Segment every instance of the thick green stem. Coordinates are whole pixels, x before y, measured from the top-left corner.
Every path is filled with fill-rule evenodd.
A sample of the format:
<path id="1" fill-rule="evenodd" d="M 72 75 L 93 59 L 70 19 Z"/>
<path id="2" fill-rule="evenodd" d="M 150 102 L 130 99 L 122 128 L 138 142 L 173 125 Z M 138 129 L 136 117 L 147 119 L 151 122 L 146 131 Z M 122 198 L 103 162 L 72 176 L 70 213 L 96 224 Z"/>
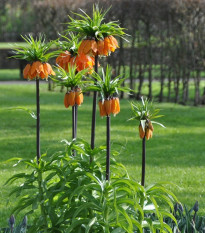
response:
<path id="1" fill-rule="evenodd" d="M 76 134 L 75 125 L 76 122 L 75 117 L 75 106 L 76 105 L 72 106 L 72 139 L 76 138 L 75 132 Z"/>
<path id="2" fill-rule="evenodd" d="M 110 116 L 107 115 L 107 151 L 106 166 L 106 180 L 110 180 Z"/>
<path id="3" fill-rule="evenodd" d="M 75 106 L 72 106 L 72 139 L 76 139 L 77 135 L 77 105 L 73 105 Z M 76 154 L 76 152 L 74 149 L 73 151 L 73 156 L 77 155 Z"/>
<path id="4" fill-rule="evenodd" d="M 142 141 L 142 172 L 141 185 L 144 186 L 145 184 L 145 171 L 146 157 L 146 140 L 145 135 Z"/>
<path id="5" fill-rule="evenodd" d="M 36 101 L 37 117 L 36 132 L 36 142 L 37 158 L 38 163 L 41 155 L 40 154 L 40 97 L 39 84 L 39 80 L 40 79 L 36 78 Z"/>
<path id="6" fill-rule="evenodd" d="M 42 173 L 39 169 L 38 174 L 38 184 L 39 196 L 39 200 L 41 212 L 42 220 L 43 218 L 44 228 L 44 232 L 47 232 L 48 227 L 47 218 L 46 210 L 44 204 L 44 195 L 43 191 L 42 178 Z"/>
<path id="7" fill-rule="evenodd" d="M 77 138 L 77 128 L 78 114 L 78 106 L 76 103 L 75 108 L 75 138 Z"/>
<path id="8" fill-rule="evenodd" d="M 95 145 L 95 135 L 96 119 L 96 113 L 97 97 L 97 93 L 98 92 L 94 91 L 93 100 L 93 104 L 92 119 L 91 134 L 91 149 L 94 149 Z M 95 72 L 98 73 L 98 55 L 96 55 L 95 58 Z M 93 160 L 93 158 L 91 155 L 90 158 L 90 164 Z"/>

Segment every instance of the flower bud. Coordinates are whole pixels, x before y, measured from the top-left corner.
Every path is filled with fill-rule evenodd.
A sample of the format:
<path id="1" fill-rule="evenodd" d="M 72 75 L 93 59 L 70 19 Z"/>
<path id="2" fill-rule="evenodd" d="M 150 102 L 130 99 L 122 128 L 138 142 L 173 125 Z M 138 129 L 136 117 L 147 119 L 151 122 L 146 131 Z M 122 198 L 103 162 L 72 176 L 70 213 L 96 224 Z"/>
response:
<path id="1" fill-rule="evenodd" d="M 151 122 L 152 121 L 148 121 L 148 125 L 149 129 L 153 132 L 154 130 L 154 128 Z"/>
<path id="2" fill-rule="evenodd" d="M 64 104 L 65 108 L 68 108 L 69 106 L 68 100 L 69 96 L 69 93 L 66 93 L 64 99 Z"/>
<path id="3" fill-rule="evenodd" d="M 74 106 L 75 104 L 75 92 L 72 90 L 69 92 L 68 103 L 70 106 Z"/>
<path id="4" fill-rule="evenodd" d="M 98 104 L 99 104 L 100 115 L 101 117 L 106 116 L 106 113 L 104 103 L 100 100 Z"/>
<path id="5" fill-rule="evenodd" d="M 14 215 L 11 215 L 8 222 L 9 222 L 9 226 L 12 228 L 13 228 L 15 223 L 15 219 Z"/>
<path id="6" fill-rule="evenodd" d="M 75 102 L 77 105 L 81 105 L 83 102 L 83 96 L 82 92 L 80 88 L 77 88 L 75 92 Z"/>
<path id="7" fill-rule="evenodd" d="M 104 103 L 106 114 L 107 115 L 109 116 L 111 113 L 111 100 L 110 99 L 106 99 L 104 102 Z"/>
<path id="8" fill-rule="evenodd" d="M 145 133 L 145 135 L 148 141 L 151 137 L 152 139 L 152 130 L 148 128 L 146 128 Z"/>
<path id="9" fill-rule="evenodd" d="M 193 209 L 195 212 L 198 212 L 199 208 L 198 201 L 196 201 L 194 206 Z"/>
<path id="10" fill-rule="evenodd" d="M 120 112 L 120 107 L 119 98 L 117 97 L 115 97 L 111 99 L 111 112 L 112 112 L 114 116 Z"/>
<path id="11" fill-rule="evenodd" d="M 139 126 L 139 134 L 141 139 L 143 139 L 145 135 L 145 131 L 143 129 L 141 123 Z"/>
<path id="12" fill-rule="evenodd" d="M 28 220 L 27 216 L 24 216 L 22 223 L 22 227 L 25 228 L 27 227 Z"/>

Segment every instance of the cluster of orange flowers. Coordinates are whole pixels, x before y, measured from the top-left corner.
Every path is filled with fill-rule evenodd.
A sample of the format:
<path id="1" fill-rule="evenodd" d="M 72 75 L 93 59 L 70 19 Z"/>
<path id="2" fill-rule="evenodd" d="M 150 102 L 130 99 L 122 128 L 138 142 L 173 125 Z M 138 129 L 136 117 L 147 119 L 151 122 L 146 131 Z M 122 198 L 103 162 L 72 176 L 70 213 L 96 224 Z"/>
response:
<path id="1" fill-rule="evenodd" d="M 62 53 L 56 58 L 56 63 L 61 67 L 68 72 L 69 65 L 69 63 L 71 67 L 72 66 L 76 65 L 77 69 L 77 71 L 80 71 L 84 69 L 92 70 L 95 63 L 94 60 L 94 58 L 89 56 L 85 54 L 81 54 L 74 56 L 72 56 L 70 52 L 66 51 Z"/>
<path id="2" fill-rule="evenodd" d="M 50 64 L 48 63 L 43 63 L 39 61 L 36 61 L 31 64 L 27 64 L 23 71 L 23 75 L 25 79 L 31 79 L 31 80 L 37 77 L 43 79 L 47 79 L 49 75 L 55 75 L 55 73 L 52 68 Z"/>
<path id="3" fill-rule="evenodd" d="M 100 40 L 96 41 L 95 39 L 85 39 L 82 41 L 78 50 L 78 55 L 74 56 L 68 51 L 66 51 L 62 53 L 57 57 L 56 62 L 59 66 L 68 71 L 68 64 L 72 65 L 76 65 L 77 69 L 77 71 L 82 71 L 80 70 L 87 69 L 92 70 L 94 65 L 95 65 L 95 61 L 93 56 L 99 55 L 108 56 L 110 53 L 115 51 L 115 49 L 119 47 L 118 44 L 117 40 L 112 36 L 108 36 L 103 39 L 105 40 Z"/>
<path id="4" fill-rule="evenodd" d="M 67 109 L 69 106 L 80 105 L 83 103 L 83 96 L 82 92 L 80 88 L 76 88 L 75 90 L 72 90 L 66 93 L 64 99 L 64 105 Z"/>
<path id="5" fill-rule="evenodd" d="M 151 137 L 152 138 L 153 133 L 154 129 L 152 124 L 151 121 L 146 121 L 145 126 L 145 132 L 143 129 L 141 124 L 140 123 L 139 130 L 139 134 L 141 139 L 144 139 L 142 138 L 146 137 L 148 141 Z"/>
<path id="6" fill-rule="evenodd" d="M 99 40 L 97 41 L 93 39 L 87 39 L 83 40 L 79 48 L 78 53 L 81 54 L 88 54 L 92 56 L 99 55 L 107 56 L 111 53 L 109 52 L 114 52 L 116 48 L 119 48 L 117 40 L 112 36 L 108 36 L 103 39 L 105 40 Z"/>
<path id="7" fill-rule="evenodd" d="M 106 99 L 103 103 L 100 99 L 99 103 L 100 115 L 101 117 L 105 116 L 109 116 L 112 113 L 114 116 L 120 112 L 120 107 L 119 98 L 117 97 L 112 97 L 114 98 Z"/>

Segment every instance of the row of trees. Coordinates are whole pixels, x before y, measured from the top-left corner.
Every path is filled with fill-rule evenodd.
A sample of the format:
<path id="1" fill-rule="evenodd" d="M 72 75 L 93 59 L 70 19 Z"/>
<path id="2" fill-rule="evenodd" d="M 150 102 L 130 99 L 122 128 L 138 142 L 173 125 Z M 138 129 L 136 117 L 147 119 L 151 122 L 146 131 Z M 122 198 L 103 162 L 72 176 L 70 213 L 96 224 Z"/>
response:
<path id="1" fill-rule="evenodd" d="M 129 43 L 121 38 L 119 42 L 120 46 L 117 53 L 108 58 L 108 62 L 112 65 L 116 74 L 123 73 L 128 74 L 130 88 L 135 89 L 137 94 L 131 96 L 138 99 L 143 94 L 143 84 L 148 82 L 148 98 L 153 99 L 153 81 L 157 79 L 160 86 L 158 95 L 157 96 L 160 102 L 165 101 L 172 101 L 185 104 L 190 101 L 190 85 L 194 85 L 194 104 L 197 105 L 203 102 L 202 83 L 201 81 L 204 76 L 205 64 L 205 51 L 204 47 L 205 37 L 205 4 L 204 0 L 151 0 L 147 1 L 141 0 L 115 0 L 109 1 L 105 0 L 100 2 L 100 7 L 107 8 L 111 3 L 112 7 L 108 13 L 107 21 L 119 19 L 121 27 L 128 28 L 127 33 L 132 36 L 128 37 Z M 42 32 L 46 33 L 49 39 L 55 39 L 60 31 L 66 29 L 66 23 L 69 20 L 68 15 L 72 14 L 71 11 L 76 11 L 79 7 L 89 13 L 95 0 L 83 1 L 76 1 L 72 0 L 68 1 L 62 0 L 57 1 L 51 0 L 38 0 L 31 2 L 21 0 L 9 6 L 9 1 L 3 1 L 7 14 L 8 14 L 10 7 L 17 10 L 19 22 L 21 17 L 23 23 L 21 27 L 23 29 L 22 33 L 37 32 Z M 25 20 L 29 13 L 30 20 Z M 28 29 L 33 19 L 32 28 Z M 19 7 L 20 5 L 25 7 Z"/>

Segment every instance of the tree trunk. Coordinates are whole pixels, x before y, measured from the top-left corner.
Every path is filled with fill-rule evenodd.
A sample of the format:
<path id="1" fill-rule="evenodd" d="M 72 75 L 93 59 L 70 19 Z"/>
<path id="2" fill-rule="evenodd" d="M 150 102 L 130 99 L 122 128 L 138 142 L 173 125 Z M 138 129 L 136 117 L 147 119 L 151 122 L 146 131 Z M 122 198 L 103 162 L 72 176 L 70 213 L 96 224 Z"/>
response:
<path id="1" fill-rule="evenodd" d="M 171 75 L 172 75 L 171 71 L 171 67 L 169 67 L 168 70 L 168 94 L 167 101 L 170 102 L 171 98 L 171 82 L 172 80 Z"/>
<path id="2" fill-rule="evenodd" d="M 182 96 L 183 94 L 182 101 L 185 106 L 188 100 L 189 86 L 189 80 L 190 72 L 185 70 L 187 69 L 184 67 L 183 72 L 183 76 L 182 74 L 183 80 L 183 91 Z"/>
<path id="3" fill-rule="evenodd" d="M 123 68 L 123 72 L 122 73 L 123 73 L 123 77 L 121 78 L 123 78 L 125 74 L 125 70 L 124 57 L 124 51 L 123 44 L 123 40 L 124 39 L 120 38 L 120 42 L 119 55 L 119 63 L 117 73 L 117 75 L 120 75 L 121 74 L 121 68 Z M 124 93 L 125 92 L 121 91 L 120 96 L 120 98 L 123 98 L 124 97 Z M 123 81 L 122 87 L 123 86 L 125 85 Z"/>
<path id="4" fill-rule="evenodd" d="M 139 79 L 138 91 L 136 97 L 137 100 L 140 100 L 141 98 L 141 93 L 144 80 L 144 74 L 143 76 L 145 69 L 144 67 L 143 69 L 143 66 L 140 62 L 139 68 L 138 81 Z M 144 65 L 145 68 L 147 66 L 145 65 Z"/>
<path id="5" fill-rule="evenodd" d="M 194 105 L 197 106 L 198 106 L 198 105 L 200 102 L 200 70 L 197 69 L 196 73 L 195 82 L 195 94 Z"/>
<path id="6" fill-rule="evenodd" d="M 179 91 L 180 77 L 180 73 L 178 69 L 179 69 L 177 66 L 175 81 L 175 103 L 179 103 Z"/>
<path id="7" fill-rule="evenodd" d="M 134 54 L 135 44 L 136 34 L 136 30 L 137 29 L 133 28 L 134 29 L 132 33 L 132 41 L 130 55 L 130 66 L 129 64 L 130 70 L 129 74 L 130 76 L 130 89 L 134 90 L 134 81 L 133 72 Z M 133 98 L 132 94 L 131 96 L 130 94 L 130 98 Z"/>
<path id="8" fill-rule="evenodd" d="M 165 79 L 164 74 L 164 63 L 163 65 L 164 59 L 164 52 L 163 54 L 164 49 L 162 46 L 160 49 L 160 91 L 159 98 L 159 102 L 163 102 L 163 98 L 164 84 L 164 77 Z"/>
<path id="9" fill-rule="evenodd" d="M 149 88 L 148 97 L 151 101 L 152 99 L 152 51 L 151 36 L 150 26 L 150 22 L 149 21 L 146 25 L 147 36 L 148 50 L 148 86 Z"/>

